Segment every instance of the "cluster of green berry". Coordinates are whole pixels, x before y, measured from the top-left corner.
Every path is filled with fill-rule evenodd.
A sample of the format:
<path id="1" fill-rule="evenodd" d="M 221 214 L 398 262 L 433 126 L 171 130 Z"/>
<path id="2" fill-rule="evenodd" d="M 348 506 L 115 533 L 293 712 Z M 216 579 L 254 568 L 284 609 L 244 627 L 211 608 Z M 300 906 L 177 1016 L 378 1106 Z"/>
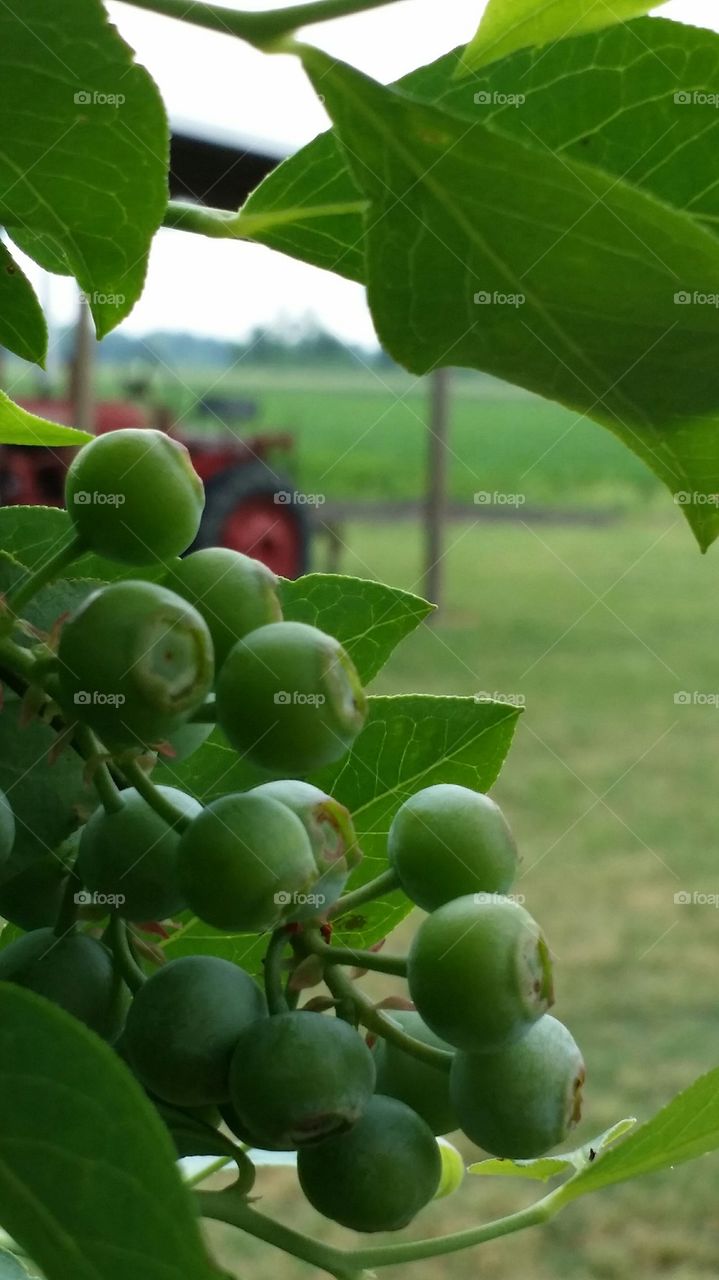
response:
<path id="1" fill-rule="evenodd" d="M 443 1164 L 436 1136 L 458 1130 L 496 1156 L 533 1157 L 558 1144 L 578 1118 L 584 1065 L 570 1033 L 546 1012 L 553 1000 L 551 958 L 537 923 L 508 893 L 517 871 L 517 848 L 500 810 L 488 797 L 455 784 L 426 787 L 400 805 L 389 832 L 389 868 L 377 882 L 342 894 L 361 853 L 349 810 L 305 777 L 346 754 L 365 722 L 366 702 L 354 664 L 337 640 L 314 627 L 283 620 L 276 579 L 261 563 L 223 548 L 188 553 L 202 514 L 203 490 L 183 448 L 159 433 L 126 431 L 100 437 L 80 450 L 68 473 L 67 502 L 75 532 L 74 555 L 88 551 L 128 565 L 161 567 L 162 582 L 138 574 L 95 589 L 63 624 L 55 653 L 38 655 L 36 673 L 19 664 L 27 687 L 42 690 L 86 761 L 101 801 L 79 832 L 70 886 L 76 890 L 55 924 L 20 936 L 0 953 L 0 979 L 19 983 L 54 1001 L 113 1044 L 174 1132 L 192 1123 L 196 1132 L 222 1124 L 247 1147 L 297 1151 L 299 1182 L 312 1206 L 331 1219 L 360 1231 L 394 1230 L 407 1224 L 438 1192 Z M 215 723 L 235 751 L 268 774 L 270 781 L 202 803 L 177 788 L 155 785 L 146 766 L 153 750 L 178 757 L 195 752 Z M 157 950 L 142 946 L 143 926 L 169 921 L 186 910 L 224 933 L 269 934 L 262 987 L 242 967 L 210 954 L 185 955 L 146 972 Z M 354 951 L 331 942 L 332 924 L 388 888 L 398 888 L 427 913 L 407 959 Z M 376 1007 L 342 968 L 349 964 L 406 976 L 411 1000 L 403 1007 Z M 9 854 L 14 837 L 12 808 L 0 795 L 0 859 Z M 104 933 L 81 907 L 87 896 L 113 906 Z M 324 980 L 329 994 L 298 1009 L 301 990 Z M 12 666 L 12 641 L 6 642 L 2 662 Z"/>

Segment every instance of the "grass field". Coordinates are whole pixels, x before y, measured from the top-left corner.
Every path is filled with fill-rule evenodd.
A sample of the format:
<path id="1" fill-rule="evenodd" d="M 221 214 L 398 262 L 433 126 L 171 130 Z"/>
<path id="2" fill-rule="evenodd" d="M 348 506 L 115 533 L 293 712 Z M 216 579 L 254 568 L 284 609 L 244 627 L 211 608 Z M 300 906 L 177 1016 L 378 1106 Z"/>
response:
<path id="1" fill-rule="evenodd" d="M 302 489 L 334 499 L 415 498 L 424 484 L 428 386 L 401 371 L 363 367 L 319 373 L 316 369 L 256 368 L 244 362 L 224 373 L 213 370 L 175 373 L 161 366 L 153 392 L 156 399 L 170 404 L 184 429 L 206 431 L 220 426 L 215 419 L 198 416 L 195 405 L 199 394 L 255 399 L 258 417 L 244 425 L 228 420 L 229 428 L 242 436 L 272 428 L 293 431 L 296 440 L 295 479 Z M 523 494 L 527 505 L 633 508 L 655 502 L 660 486 L 638 460 L 602 428 L 556 406 L 479 375 L 454 373 L 449 490 L 455 500 L 471 504 L 476 490 Z M 118 373 L 101 367 L 99 377 L 100 394 L 117 394 Z"/>
<path id="2" fill-rule="evenodd" d="M 716 638 L 719 620 L 715 557 L 700 557 L 676 508 L 667 500 L 657 515 L 606 528 L 456 526 L 447 560 L 447 606 L 439 622 L 408 640 L 375 684 L 378 691 L 495 692 L 524 695 L 527 708 L 496 792 L 519 837 L 524 859 L 520 888 L 553 944 L 558 976 L 558 1014 L 567 1020 L 585 1050 L 589 1071 L 586 1117 L 578 1136 L 585 1141 L 623 1115 L 646 1117 L 701 1072 L 719 1063 L 719 912 L 707 905 L 676 906 L 677 891 L 719 893 L 716 786 L 719 713 L 715 705 L 675 705 L 677 691 L 719 691 Z M 717 1275 L 719 1156 L 604 1193 L 571 1208 L 551 1225 L 484 1246 L 482 1250 L 386 1272 L 387 1280 L 468 1280 L 478 1274 L 492 1280 L 656 1280 L 706 1280 Z M 418 536 L 407 527 L 348 527 L 344 570 L 414 588 L 421 568 Z M 518 1208 L 537 1193 L 520 1186 L 469 1179 L 453 1200 L 428 1208 L 414 1234 L 424 1235 L 472 1224 Z M 263 1172 L 258 1182 L 265 1208 L 276 1208 L 286 1221 L 338 1242 L 349 1238 L 300 1205 L 289 1172 Z M 256 1280 L 309 1275 L 309 1270 L 227 1230 L 218 1231 L 224 1251 Z"/>

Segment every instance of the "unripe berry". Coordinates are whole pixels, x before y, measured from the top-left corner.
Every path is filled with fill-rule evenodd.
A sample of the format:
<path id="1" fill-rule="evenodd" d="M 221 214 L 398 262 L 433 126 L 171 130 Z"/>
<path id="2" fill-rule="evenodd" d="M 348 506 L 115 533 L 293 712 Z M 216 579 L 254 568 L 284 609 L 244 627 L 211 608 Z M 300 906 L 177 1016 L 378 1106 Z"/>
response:
<path id="1" fill-rule="evenodd" d="M 120 1030 L 123 1011 L 121 985 L 115 975 L 111 954 L 102 943 L 84 934 L 72 931 L 58 938 L 51 928 L 42 928 L 26 934 L 9 945 L 0 955 L 0 981 L 12 982 L 48 999 L 107 1039 L 113 1039 Z"/>
<path id="2" fill-rule="evenodd" d="M 376 1093 L 396 1098 L 412 1108 L 427 1124 L 434 1134 L 446 1134 L 459 1127 L 450 1099 L 448 1071 L 423 1061 L 404 1051 L 397 1045 L 379 1036 L 372 1048 L 377 1074 Z M 437 1036 L 426 1026 L 418 1012 L 414 1010 L 391 1009 L 384 1012 L 405 1031 L 420 1042 L 451 1052 L 453 1047 Z"/>
<path id="3" fill-rule="evenodd" d="M 130 564 L 147 564 L 156 558 L 165 559 L 181 554 L 192 543 L 198 532 L 204 504 L 204 490 L 185 446 L 157 430 L 129 429 L 104 434 L 87 443 L 76 455 L 67 472 L 66 503 L 69 515 L 86 548 L 111 559 Z"/>
<path id="4" fill-rule="evenodd" d="M 515 842 L 500 809 L 488 796 L 461 786 L 442 784 L 426 788 L 416 793 L 400 807 L 391 825 L 388 840 L 389 861 L 396 871 L 402 888 L 410 899 L 425 910 L 430 911 L 458 897 L 477 892 L 507 893 L 514 879 L 518 862 Z"/>
<path id="5" fill-rule="evenodd" d="M 522 906 L 497 895 L 469 895 L 446 904 L 425 919 L 414 938 L 408 960 L 408 979 L 411 996 L 427 1026 L 452 1045 L 476 1052 L 490 1051 L 524 1034 L 553 1002 L 552 969 L 547 945 L 536 922 Z"/>
<path id="6" fill-rule="evenodd" d="M 314 785 L 298 780 L 288 780 L 269 782 L 253 788 L 250 794 L 272 798 L 284 804 L 298 816 L 309 837 L 319 877 L 314 886 L 313 892 L 316 898 L 321 898 L 321 910 L 325 910 L 339 898 L 343 890 L 350 871 L 360 862 L 361 856 L 351 815 L 346 807 Z M 311 914 L 318 915 L 316 907 Z"/>
<path id="7" fill-rule="evenodd" d="M 134 1070 L 146 1088 L 162 1100 L 181 1107 L 203 1106 L 228 1100 L 230 1064 L 237 1040 L 245 1028 L 265 1014 L 266 1008 L 262 992 L 245 971 L 230 962 L 211 956 L 193 955 L 174 960 L 155 972 L 137 992 L 129 1012 L 123 1038 L 123 1048 Z"/>
<path id="8" fill-rule="evenodd" d="M 137 922 L 160 921 L 178 913 L 186 906 L 179 884 L 177 863 L 180 834 L 152 809 L 135 788 L 121 792 L 121 809 L 108 813 L 100 806 L 91 817 L 82 832 L 76 869 L 87 889 L 106 898 L 119 896 L 118 913 L 126 919 Z M 177 789 L 160 786 L 157 791 L 189 819 L 201 812 L 201 804 Z"/>
<path id="9" fill-rule="evenodd" d="M 209 804 L 191 823 L 182 836 L 179 847 L 179 876 L 181 889 L 193 912 L 213 927 L 234 932 L 259 931 L 273 928 L 284 919 L 292 918 L 298 896 L 308 895 L 317 879 L 317 869 L 306 830 L 297 815 L 279 801 L 249 792 L 221 797 Z"/>
<path id="10" fill-rule="evenodd" d="M 273 623 L 250 633 L 233 647 L 221 670 L 217 686 L 218 721 L 233 746 L 263 768 L 302 775 L 341 758 L 363 726 L 367 704 L 354 664 L 338 641 L 314 627 L 300 622 Z"/>
<path id="11" fill-rule="evenodd" d="M 62 628 L 59 647 L 61 698 L 68 717 L 88 723 L 111 750 L 160 742 L 177 729 L 204 700 L 211 687 L 213 676 L 212 642 L 205 622 L 190 605 L 162 587 L 140 581 L 117 581 L 92 593 Z"/>
<path id="12" fill-rule="evenodd" d="M 166 586 L 190 602 L 204 618 L 212 635 L 217 671 L 221 667 L 227 655 L 237 640 L 260 627 L 282 620 L 282 610 L 277 592 L 278 580 L 275 574 L 260 561 L 229 548 L 213 547 L 194 552 L 169 568 L 166 578 Z"/>
<path id="13" fill-rule="evenodd" d="M 441 1174 L 441 1158 L 436 1140 L 423 1120 L 404 1104 L 394 1099 L 375 1094 L 356 1124 L 347 1132 L 330 1137 L 321 1142 L 300 1148 L 297 1165 L 300 1184 L 306 1197 L 318 1212 L 350 1229 L 363 1232 L 390 1231 L 404 1228 L 434 1196 L 439 1186 Z"/>
<path id="14" fill-rule="evenodd" d="M 239 1036 L 230 1071 L 230 1099 L 240 1125 L 252 1136 L 253 1145 L 275 1149 L 292 1149 L 347 1129 L 357 1121 L 372 1097 L 375 1081 L 374 1061 L 363 1039 L 350 1025 L 336 1018 L 312 1012 L 298 1011 L 273 1016 L 247 1029 Z"/>
<path id="15" fill-rule="evenodd" d="M 492 1053 L 470 1054 L 461 1052 L 456 1055 L 451 1071 L 450 1084 L 452 1098 L 463 1132 L 474 1142 L 492 1155 L 513 1159 L 527 1159 L 539 1157 L 564 1140 L 581 1117 L 582 1089 L 586 1073 L 582 1055 L 568 1029 L 556 1019 L 547 1015 L 534 1024 L 523 1038 Z"/>
<path id="16" fill-rule="evenodd" d="M 7 862 L 11 854 L 15 838 L 15 817 L 10 803 L 4 792 L 0 790 L 0 868 Z"/>

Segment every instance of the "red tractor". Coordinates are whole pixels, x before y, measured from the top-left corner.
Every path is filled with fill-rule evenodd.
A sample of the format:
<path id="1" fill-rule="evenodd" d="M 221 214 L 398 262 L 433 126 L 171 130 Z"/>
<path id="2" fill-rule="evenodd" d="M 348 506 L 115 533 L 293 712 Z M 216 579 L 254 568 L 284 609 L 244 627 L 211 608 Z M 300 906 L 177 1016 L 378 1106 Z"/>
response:
<path id="1" fill-rule="evenodd" d="M 152 411 L 142 405 L 120 401 L 98 402 L 95 412 L 96 433 L 126 428 L 160 427 L 186 444 L 206 489 L 206 506 L 195 548 L 220 544 L 257 557 L 278 574 L 293 579 L 307 570 L 309 534 L 305 505 L 298 501 L 294 483 L 276 471 L 268 459 L 293 448 L 293 437 L 285 432 L 265 433 L 238 439 L 225 424 L 254 416 L 253 402 L 210 397 L 199 401 L 195 412 L 208 421 L 208 430 L 193 435 L 174 428 L 168 410 Z M 65 471 L 73 451 L 29 446 L 7 445 L 0 447 L 0 505 L 63 505 Z M 73 426 L 74 410 L 72 401 L 51 398 L 21 399 L 22 406 L 36 415 Z"/>

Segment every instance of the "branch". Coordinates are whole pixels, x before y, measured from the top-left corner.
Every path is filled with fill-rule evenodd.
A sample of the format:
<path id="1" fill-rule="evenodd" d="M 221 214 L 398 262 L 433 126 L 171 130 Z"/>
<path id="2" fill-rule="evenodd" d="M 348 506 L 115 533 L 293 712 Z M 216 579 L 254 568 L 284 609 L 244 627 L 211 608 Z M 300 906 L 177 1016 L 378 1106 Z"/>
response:
<path id="1" fill-rule="evenodd" d="M 309 0 L 309 2 L 262 12 L 243 12 L 208 3 L 190 3 L 186 0 L 125 0 L 131 5 L 213 31 L 238 37 L 261 49 L 271 49 L 272 45 L 301 27 L 351 15 L 396 2 L 396 0 Z"/>
<path id="2" fill-rule="evenodd" d="M 163 220 L 163 227 L 221 239 L 251 240 L 277 227 L 301 221 L 354 213 L 363 213 L 367 207 L 367 201 L 356 201 L 340 202 L 257 213 L 234 212 L 181 201 L 169 201 Z"/>

